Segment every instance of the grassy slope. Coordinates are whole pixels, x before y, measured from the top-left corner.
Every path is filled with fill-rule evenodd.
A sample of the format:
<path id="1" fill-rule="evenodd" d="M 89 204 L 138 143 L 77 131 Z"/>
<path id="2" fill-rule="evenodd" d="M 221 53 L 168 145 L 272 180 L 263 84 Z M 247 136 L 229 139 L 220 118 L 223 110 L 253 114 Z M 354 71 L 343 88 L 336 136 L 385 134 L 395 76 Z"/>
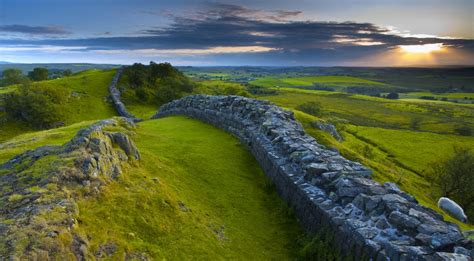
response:
<path id="1" fill-rule="evenodd" d="M 360 84 L 381 86 L 385 85 L 382 83 L 373 81 L 355 77 L 343 76 L 312 76 L 308 77 L 300 77 L 284 78 L 270 77 L 260 78 L 249 83 L 264 87 L 272 87 L 276 86 L 281 87 L 290 87 L 307 86 L 311 86 L 315 83 L 332 85 L 337 86 L 350 86 L 356 84 Z"/>
<path id="2" fill-rule="evenodd" d="M 454 133 L 454 129 L 459 126 L 465 124 L 470 126 L 474 129 L 474 105 L 461 105 L 450 103 L 410 102 L 393 100 L 334 92 L 288 89 L 282 89 L 279 95 L 260 97 L 272 101 L 281 106 L 293 108 L 305 102 L 312 101 L 316 101 L 320 103 L 327 116 L 345 119 L 354 124 L 359 125 L 390 128 L 397 128 L 410 129 L 411 120 L 420 119 L 420 123 L 419 130 L 440 133 Z"/>
<path id="3" fill-rule="evenodd" d="M 111 104 L 105 100 L 108 95 L 108 86 L 115 72 L 114 70 L 105 71 L 96 70 L 85 71 L 70 77 L 58 79 L 39 82 L 34 84 L 45 86 L 53 86 L 59 88 L 67 88 L 72 94 L 67 103 L 64 109 L 67 116 L 65 120 L 66 125 L 89 120 L 102 119 L 108 118 L 117 115 L 115 110 Z M 34 131 L 23 123 L 9 121 L 5 123 L 0 123 L 0 142 L 4 141 L 19 134 Z M 8 87 L 10 91 L 14 89 L 13 87 Z"/>
<path id="4" fill-rule="evenodd" d="M 164 119 L 142 122 L 137 130 L 136 143 L 142 155 L 141 165 L 128 170 L 119 181 L 108 185 L 104 195 L 98 199 L 84 200 L 80 202 L 80 230 L 91 237 L 91 247 L 96 250 L 104 242 L 113 241 L 118 244 L 119 250 L 113 258 L 120 258 L 126 250 L 144 252 L 156 259 L 181 259 L 185 258 L 202 259 L 229 259 L 260 260 L 270 259 L 283 260 L 294 259 L 297 246 L 296 240 L 301 233 L 299 227 L 293 218 L 287 214 L 288 210 L 274 192 L 254 159 L 235 138 L 218 129 L 200 122 L 182 117 L 172 117 Z M 152 178 L 157 178 L 160 182 L 155 182 Z"/>

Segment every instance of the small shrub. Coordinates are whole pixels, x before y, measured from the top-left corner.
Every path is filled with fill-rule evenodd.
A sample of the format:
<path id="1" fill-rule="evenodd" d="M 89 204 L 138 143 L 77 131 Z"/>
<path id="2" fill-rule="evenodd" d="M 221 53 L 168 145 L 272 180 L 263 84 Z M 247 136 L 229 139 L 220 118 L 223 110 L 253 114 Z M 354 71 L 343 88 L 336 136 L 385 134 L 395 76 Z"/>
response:
<path id="1" fill-rule="evenodd" d="M 469 126 L 465 125 L 461 126 L 460 126 L 454 129 L 457 134 L 464 136 L 471 136 L 472 134 L 472 130 Z"/>
<path id="2" fill-rule="evenodd" d="M 399 99 L 399 94 L 395 92 L 391 92 L 387 94 L 386 98 L 389 99 Z"/>
<path id="3" fill-rule="evenodd" d="M 314 101 L 310 101 L 297 106 L 296 108 L 299 110 L 314 116 L 320 116 L 322 115 L 322 111 L 320 103 Z"/>
<path id="4" fill-rule="evenodd" d="M 417 117 L 410 119 L 410 128 L 413 130 L 419 130 L 420 126 L 422 121 L 421 118 Z"/>
<path id="5" fill-rule="evenodd" d="M 9 196 L 8 201 L 11 202 L 15 202 L 19 201 L 23 199 L 23 196 L 19 194 L 11 194 L 13 195 Z"/>

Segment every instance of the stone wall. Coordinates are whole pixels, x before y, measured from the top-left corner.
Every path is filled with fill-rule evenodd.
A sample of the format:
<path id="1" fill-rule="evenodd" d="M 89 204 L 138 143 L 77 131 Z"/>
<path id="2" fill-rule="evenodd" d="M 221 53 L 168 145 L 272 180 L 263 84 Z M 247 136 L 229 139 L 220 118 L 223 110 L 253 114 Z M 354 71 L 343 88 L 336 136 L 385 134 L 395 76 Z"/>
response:
<path id="1" fill-rule="evenodd" d="M 127 110 L 124 104 L 121 100 L 120 96 L 121 94 L 117 87 L 118 82 L 122 73 L 123 73 L 124 67 L 122 67 L 118 69 L 112 80 L 110 85 L 109 86 L 109 91 L 113 104 L 120 116 L 132 119 L 135 123 L 136 122 L 142 121 L 142 119 L 136 117 L 131 113 Z"/>
<path id="2" fill-rule="evenodd" d="M 464 238 L 458 226 L 452 223 L 444 221 L 442 216 L 433 210 L 422 206 L 410 195 L 402 191 L 393 183 L 380 184 L 370 179 L 371 171 L 360 164 L 343 158 L 338 152 L 327 149 L 306 133 L 290 111 L 284 110 L 266 101 L 262 101 L 236 96 L 219 96 L 193 95 L 163 105 L 152 118 L 158 118 L 173 115 L 186 115 L 203 121 L 225 130 L 235 135 L 246 145 L 257 160 L 268 177 L 275 183 L 278 193 L 295 211 L 297 217 L 308 233 L 316 233 L 322 228 L 329 228 L 334 232 L 335 238 L 343 253 L 350 253 L 361 260 L 363 256 L 375 260 L 454 260 L 471 260 L 473 247 L 472 242 Z"/>

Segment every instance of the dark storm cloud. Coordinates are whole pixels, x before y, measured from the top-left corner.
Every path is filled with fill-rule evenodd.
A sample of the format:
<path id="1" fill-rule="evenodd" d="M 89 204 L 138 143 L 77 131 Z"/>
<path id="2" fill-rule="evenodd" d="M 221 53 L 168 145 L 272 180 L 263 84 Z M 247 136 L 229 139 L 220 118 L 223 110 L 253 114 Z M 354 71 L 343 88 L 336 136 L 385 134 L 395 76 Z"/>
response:
<path id="1" fill-rule="evenodd" d="M 66 35 L 72 33 L 70 32 L 65 30 L 63 27 L 59 26 L 31 26 L 25 25 L 13 24 L 11 25 L 0 25 L 0 32 L 17 33 L 35 35 Z"/>
<path id="2" fill-rule="evenodd" d="M 334 62 L 344 61 L 378 53 L 398 45 L 441 43 L 457 48 L 464 48 L 470 52 L 474 52 L 474 40 L 454 39 L 403 37 L 389 30 L 370 23 L 305 21 L 297 19 L 301 11 L 288 11 L 284 10 L 270 11 L 254 10 L 242 6 L 223 4 L 213 4 L 206 9 L 187 16 L 181 16 L 167 12 L 156 13 L 152 11 L 146 11 L 154 15 L 162 15 L 172 20 L 169 26 L 150 28 L 140 31 L 134 37 L 100 37 L 80 39 L 56 39 L 31 41 L 20 41 L 6 40 L 4 44 L 25 44 L 75 46 L 84 46 L 89 50 L 105 50 L 170 49 L 206 49 L 218 47 L 230 47 L 259 46 L 272 49 L 270 56 L 267 52 L 248 54 L 249 56 L 268 61 L 275 59 L 282 61 L 304 61 L 313 59 L 330 60 Z M 0 27 L 0 31 L 19 32 L 34 34 L 62 34 L 66 33 L 62 28 L 54 27 L 31 27 L 14 25 Z"/>

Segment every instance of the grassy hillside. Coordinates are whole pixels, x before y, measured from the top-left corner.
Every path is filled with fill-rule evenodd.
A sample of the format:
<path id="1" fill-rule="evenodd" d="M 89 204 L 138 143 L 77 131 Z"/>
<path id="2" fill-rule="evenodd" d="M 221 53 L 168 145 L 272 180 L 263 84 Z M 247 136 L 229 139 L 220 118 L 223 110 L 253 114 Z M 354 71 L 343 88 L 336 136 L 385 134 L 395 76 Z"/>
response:
<path id="1" fill-rule="evenodd" d="M 112 259 L 123 257 L 125 252 L 143 253 L 155 259 L 202 259 L 285 260 L 294 259 L 298 245 L 296 241 L 302 232 L 288 210 L 275 193 L 254 159 L 235 138 L 220 130 L 200 122 L 182 117 L 172 117 L 140 123 L 134 138 L 142 157 L 140 165 L 128 170 L 120 181 L 109 184 L 103 196 L 97 199 L 86 199 L 79 202 L 80 213 L 78 218 L 81 232 L 88 235 L 92 248 L 97 251 L 103 243 L 117 244 L 118 249 Z"/>
<path id="2" fill-rule="evenodd" d="M 73 76 L 64 78 L 39 82 L 34 84 L 40 86 L 50 86 L 56 88 L 63 88 L 69 91 L 69 96 L 63 109 L 66 116 L 64 123 L 66 125 L 89 120 L 104 119 L 117 115 L 115 110 L 111 104 L 107 101 L 108 91 L 108 86 L 115 72 L 114 70 L 105 71 L 99 70 L 91 70 L 82 72 Z M 7 121 L 2 113 L 0 121 L 0 142 L 22 133 L 34 130 L 23 123 L 12 121 Z M 17 88 L 16 85 L 4 88 L 0 88 L 3 92 L 13 91 Z"/>
<path id="3" fill-rule="evenodd" d="M 474 105 L 466 105 L 442 102 L 438 103 L 426 102 L 422 100 L 412 102 L 387 99 L 333 92 L 292 89 L 280 89 L 278 95 L 268 96 L 263 96 L 260 98 L 272 101 L 281 106 L 295 108 L 299 105 L 311 101 L 319 102 L 326 118 L 338 118 L 343 119 L 353 124 L 357 125 L 390 128 L 395 129 L 406 129 L 439 133 L 455 134 L 458 127 L 463 126 L 467 126 L 474 130 Z"/>
<path id="4" fill-rule="evenodd" d="M 308 77 L 296 77 L 286 78 L 268 77 L 260 78 L 249 83 L 264 87 L 292 87 L 311 86 L 316 83 L 331 85 L 336 86 L 347 86 L 359 84 L 381 86 L 385 84 L 378 82 L 355 77 L 345 76 L 312 76 Z"/>

